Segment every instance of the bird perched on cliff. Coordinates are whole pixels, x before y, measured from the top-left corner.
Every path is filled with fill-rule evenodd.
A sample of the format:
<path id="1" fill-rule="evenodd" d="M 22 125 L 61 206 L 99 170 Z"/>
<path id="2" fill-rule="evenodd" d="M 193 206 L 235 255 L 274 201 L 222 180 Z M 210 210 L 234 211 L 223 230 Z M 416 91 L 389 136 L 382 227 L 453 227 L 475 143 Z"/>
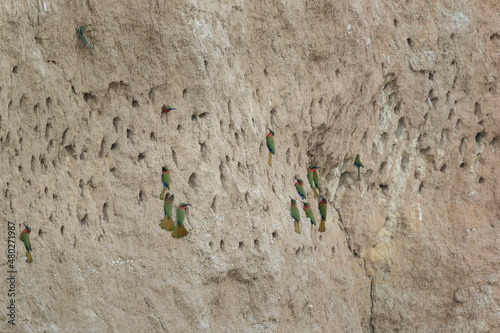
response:
<path id="1" fill-rule="evenodd" d="M 31 228 L 24 224 L 25 228 L 22 232 L 20 236 L 20 240 L 23 241 L 26 248 L 27 253 L 26 255 L 27 257 L 26 262 L 30 263 L 34 261 L 33 260 L 31 254 L 31 245 L 29 235 L 31 232 Z"/>
<path id="2" fill-rule="evenodd" d="M 309 219 L 311 224 L 311 236 L 312 238 L 313 226 L 314 225 L 316 225 L 316 222 L 313 214 L 312 209 L 309 203 L 301 201 L 303 204 L 303 209 L 306 215 Z"/>
<path id="3" fill-rule="evenodd" d="M 306 196 L 305 191 L 303 185 L 303 180 L 296 177 L 295 178 L 296 180 L 295 187 L 298 193 L 301 198 L 302 199 L 306 199 Z"/>
<path id="4" fill-rule="evenodd" d="M 177 208 L 176 212 L 177 216 L 177 223 L 173 232 L 172 231 L 172 236 L 175 238 L 180 238 L 188 234 L 189 233 L 186 229 L 183 224 L 185 217 L 185 212 L 186 208 L 191 204 L 181 203 Z"/>
<path id="5" fill-rule="evenodd" d="M 361 181 L 360 174 L 360 167 L 364 167 L 364 166 L 360 160 L 359 154 L 357 154 L 355 158 L 355 160 L 354 164 L 358 169 L 358 176 L 357 180 L 360 181 Z"/>
<path id="6" fill-rule="evenodd" d="M 319 224 L 318 231 L 321 232 L 325 232 L 325 225 L 327 213 L 327 203 L 325 199 L 321 196 L 321 200 L 318 204 L 319 211 L 320 211 L 321 219 L 320 226 Z"/>
<path id="7" fill-rule="evenodd" d="M 314 198 L 318 198 L 318 194 L 317 190 L 319 187 L 319 179 L 317 174 L 316 171 L 319 167 L 318 167 L 313 164 L 311 164 L 307 169 L 307 177 L 310 185 L 313 190 L 314 194 Z"/>
<path id="8" fill-rule="evenodd" d="M 160 195 L 160 199 L 163 200 L 164 200 L 165 193 L 167 189 L 170 189 L 170 181 L 171 183 L 170 170 L 166 167 L 162 167 L 162 177 L 163 189 Z"/>
<path id="9" fill-rule="evenodd" d="M 300 213 L 298 209 L 296 200 L 291 197 L 290 196 L 291 202 L 291 214 L 294 220 L 295 228 L 295 232 L 299 234 L 300 234 L 300 228 L 299 224 L 300 220 Z"/>
<path id="10" fill-rule="evenodd" d="M 81 26 L 77 28 L 77 31 L 80 35 L 81 36 L 84 34 L 85 30 L 84 26 Z"/>
<path id="11" fill-rule="evenodd" d="M 83 26 L 81 26 L 77 28 L 77 32 L 78 32 L 80 37 L 82 40 L 82 41 L 85 46 L 86 47 L 90 47 L 88 48 L 93 49 L 93 46 L 92 42 L 88 41 L 87 37 L 84 35 L 85 29 L 85 27 Z"/>
<path id="12" fill-rule="evenodd" d="M 172 218 L 172 213 L 174 196 L 172 193 L 171 197 L 168 191 L 165 196 L 164 207 L 164 217 L 160 225 L 161 228 L 167 231 L 171 231 L 174 230 L 174 226 Z"/>
<path id="13" fill-rule="evenodd" d="M 164 104 L 162 107 L 162 113 L 168 113 L 173 110 L 174 110 L 176 109 Z"/>
<path id="14" fill-rule="evenodd" d="M 268 127 L 269 131 L 269 132 L 266 139 L 267 140 L 266 144 L 269 151 L 269 159 L 268 161 L 270 167 L 272 164 L 272 155 L 276 154 L 275 153 L 274 137 L 275 133 L 270 129 Z"/>

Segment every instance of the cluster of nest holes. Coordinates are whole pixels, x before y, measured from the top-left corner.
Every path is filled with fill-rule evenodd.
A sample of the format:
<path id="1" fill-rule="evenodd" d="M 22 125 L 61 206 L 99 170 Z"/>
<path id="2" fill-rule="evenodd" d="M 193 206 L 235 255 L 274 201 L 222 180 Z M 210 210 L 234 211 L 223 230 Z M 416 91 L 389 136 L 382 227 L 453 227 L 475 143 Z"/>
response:
<path id="1" fill-rule="evenodd" d="M 296 256 L 300 255 L 300 254 L 305 252 L 306 250 L 305 244 L 304 246 L 303 244 L 301 248 L 300 245 L 295 251 Z M 312 252 L 317 250 L 317 246 L 309 246 L 308 248 L 309 252 Z M 332 255 L 335 252 L 334 247 L 332 247 Z"/>

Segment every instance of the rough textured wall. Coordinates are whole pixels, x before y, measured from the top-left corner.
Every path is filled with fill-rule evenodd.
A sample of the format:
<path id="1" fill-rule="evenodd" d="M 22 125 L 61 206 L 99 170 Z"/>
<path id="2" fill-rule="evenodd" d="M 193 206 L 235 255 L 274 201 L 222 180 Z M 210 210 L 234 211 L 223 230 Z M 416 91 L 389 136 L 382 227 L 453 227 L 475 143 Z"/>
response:
<path id="1" fill-rule="evenodd" d="M 500 329 L 500 244 L 499 175 L 500 137 L 499 103 L 500 7 L 496 1 L 236 1 L 21 1 L 5 0 L 0 9 L 0 111 L 1 221 L 15 221 L 17 235 L 26 221 L 32 228 L 33 264 L 26 264 L 22 244 L 17 241 L 16 327 L 7 324 L 6 312 L 2 310 L 0 327 L 19 332 L 400 332 L 492 332 Z M 305 177 L 308 163 L 320 164 L 321 192 L 329 202 L 326 234 L 311 233 L 303 213 L 302 234 L 293 233 L 288 195 L 298 197 L 293 186 L 293 176 Z M 190 235 L 176 240 L 157 226 L 163 216 L 160 171 L 164 164 L 171 168 L 176 203 L 191 202 L 185 222 Z M 265 140 L 268 126 L 276 132 L 276 154 L 269 168 Z M 74 29 L 83 24 L 95 49 L 86 49 Z M 357 182 L 353 159 L 358 152 L 364 164 L 361 182 Z M 2 265 L 2 304 L 7 304 L 7 263 Z M 159 114 L 163 103 L 178 108 L 167 115 Z M 1 235 L 2 251 L 7 252 L 7 227 Z M 310 199 L 317 217 L 316 200 Z"/>

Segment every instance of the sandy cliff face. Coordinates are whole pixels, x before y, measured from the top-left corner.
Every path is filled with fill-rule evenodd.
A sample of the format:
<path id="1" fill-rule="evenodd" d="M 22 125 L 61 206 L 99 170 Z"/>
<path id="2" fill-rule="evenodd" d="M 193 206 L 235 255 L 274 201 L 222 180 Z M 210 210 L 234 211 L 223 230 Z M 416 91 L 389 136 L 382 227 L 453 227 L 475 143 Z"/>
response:
<path id="1" fill-rule="evenodd" d="M 500 241 L 499 177 L 500 137 L 499 103 L 500 7 L 495 1 L 356 1 L 344 4 L 333 1 L 250 2 L 162 1 L 41 1 L 33 2 L 3 1 L 0 13 L 0 111 L 1 221 L 14 221 L 18 235 L 24 222 L 32 227 L 33 264 L 26 264 L 22 244 L 17 241 L 16 326 L 9 325 L 5 310 L 0 316 L 2 329 L 23 332 L 491 332 L 500 330 Z M 329 201 L 326 233 L 311 232 L 302 211 L 301 235 L 293 233 L 288 194 L 297 197 L 292 177 L 306 178 L 306 165 L 320 165 L 321 194 Z M 163 215 L 160 174 L 163 164 L 171 168 L 176 204 L 190 202 L 185 224 L 190 234 L 176 240 L 158 226 Z M 266 127 L 275 130 L 276 153 L 272 167 L 267 166 Z M 75 29 L 82 24 L 95 49 L 85 48 Z M 364 164 L 361 182 L 357 182 L 353 158 L 359 153 Z M 178 108 L 167 115 L 159 114 L 163 103 Z M 318 218 L 317 204 L 307 183 L 305 188 Z M 7 286 L 2 282 L 1 304 L 8 304 Z M 7 252 L 7 227 L 1 237 L 2 251 Z M 3 264 L 1 281 L 6 281 L 8 265 Z"/>

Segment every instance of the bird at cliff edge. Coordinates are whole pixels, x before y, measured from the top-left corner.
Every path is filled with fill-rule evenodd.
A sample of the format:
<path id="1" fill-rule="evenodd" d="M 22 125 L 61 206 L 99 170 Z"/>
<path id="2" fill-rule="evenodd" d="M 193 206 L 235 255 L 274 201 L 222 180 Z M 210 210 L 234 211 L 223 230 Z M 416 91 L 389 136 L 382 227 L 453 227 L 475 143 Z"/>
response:
<path id="1" fill-rule="evenodd" d="M 311 236 L 312 238 L 313 226 L 314 225 L 316 225 L 316 222 L 313 214 L 312 209 L 309 203 L 301 201 L 303 204 L 303 209 L 306 215 L 310 220 L 311 226 Z"/>
<path id="2" fill-rule="evenodd" d="M 318 167 L 313 164 L 307 168 L 307 178 L 311 187 L 313 190 L 314 194 L 314 198 L 317 198 L 318 196 L 317 188 L 318 186 L 316 184 L 320 185 L 319 184 L 319 180 L 316 171 L 319 167 Z"/>
<path id="3" fill-rule="evenodd" d="M 276 154 L 275 153 L 274 137 L 275 133 L 270 129 L 269 128 L 269 132 L 267 135 L 267 139 L 266 137 L 267 142 L 266 142 L 268 150 L 269 150 L 269 161 L 268 159 L 269 166 L 272 166 L 272 155 Z"/>
<path id="4" fill-rule="evenodd" d="M 162 107 L 162 113 L 167 113 L 167 114 L 171 111 L 176 109 L 164 104 Z"/>
<path id="5" fill-rule="evenodd" d="M 295 178 L 296 180 L 295 187 L 298 193 L 301 198 L 302 199 L 306 199 L 306 196 L 305 191 L 303 185 L 303 180 L 296 177 Z"/>
<path id="6" fill-rule="evenodd" d="M 300 214 L 299 209 L 298 209 L 296 200 L 290 197 L 291 201 L 291 214 L 294 220 L 295 230 L 296 233 L 300 234 L 300 228 L 299 224 L 300 220 Z"/>
<path id="7" fill-rule="evenodd" d="M 167 192 L 164 203 L 164 213 L 165 215 L 161 223 L 159 224 L 161 228 L 167 231 L 171 231 L 174 230 L 174 226 L 172 218 L 172 213 L 174 196 L 173 194 L 171 195 Z"/>
<path id="8" fill-rule="evenodd" d="M 319 211 L 320 211 L 321 219 L 320 226 L 319 224 L 318 231 L 321 232 L 325 232 L 325 225 L 327 213 L 327 203 L 325 199 L 321 196 L 321 200 L 318 204 Z"/>
<path id="9" fill-rule="evenodd" d="M 171 183 L 170 171 L 168 168 L 164 167 L 162 167 L 162 180 L 163 186 L 164 186 L 160 196 L 161 201 L 162 200 L 164 200 L 165 193 L 167 189 L 170 189 L 170 181 Z"/>
<path id="10" fill-rule="evenodd" d="M 360 174 L 360 167 L 364 167 L 364 166 L 360 160 L 359 154 L 357 154 L 355 160 L 354 164 L 358 169 L 358 176 L 357 180 L 360 181 L 361 181 Z"/>
<path id="11" fill-rule="evenodd" d="M 27 257 L 26 262 L 30 263 L 34 261 L 33 260 L 31 254 L 31 245 L 29 237 L 29 235 L 31 232 L 31 228 L 24 224 L 25 228 L 22 232 L 20 236 L 20 240 L 23 241 L 27 251 Z"/>
<path id="12" fill-rule="evenodd" d="M 175 238 L 180 238 L 187 235 L 189 233 L 183 225 L 185 217 L 185 214 L 186 208 L 191 204 L 181 203 L 177 208 L 176 212 L 177 216 L 177 223 L 173 232 L 172 231 L 172 236 Z"/>

